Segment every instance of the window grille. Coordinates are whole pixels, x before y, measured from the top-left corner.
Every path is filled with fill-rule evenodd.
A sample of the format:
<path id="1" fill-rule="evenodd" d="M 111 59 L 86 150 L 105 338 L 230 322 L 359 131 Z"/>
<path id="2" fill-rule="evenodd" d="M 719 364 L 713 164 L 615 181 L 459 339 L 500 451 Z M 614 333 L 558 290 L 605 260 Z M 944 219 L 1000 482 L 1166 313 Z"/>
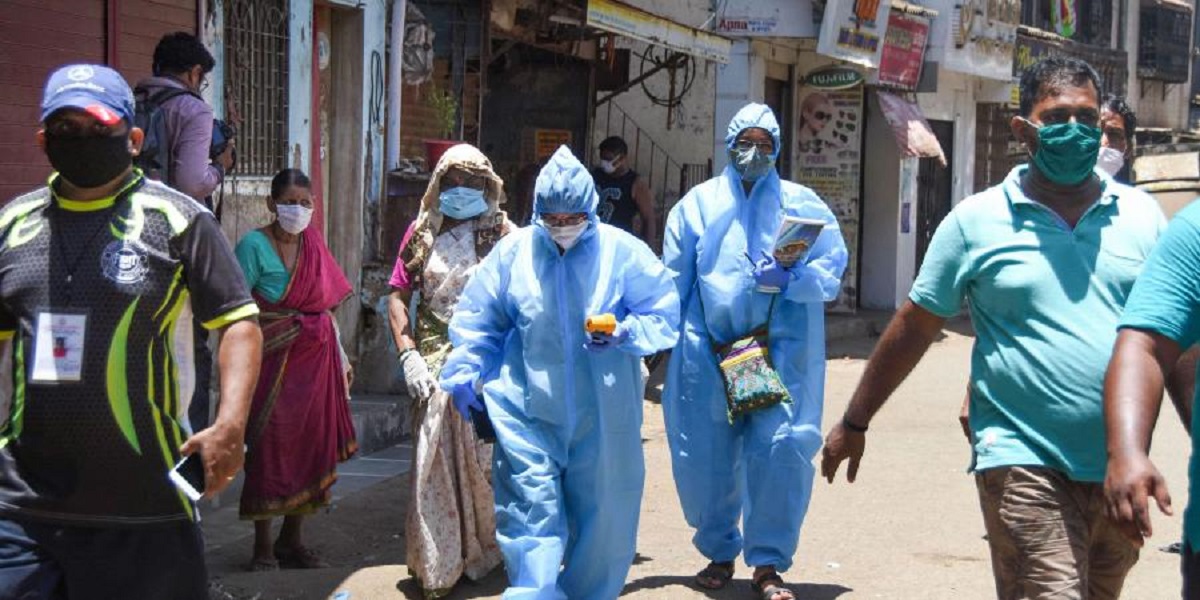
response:
<path id="1" fill-rule="evenodd" d="M 287 166 L 288 84 L 288 0 L 225 0 L 225 98 L 228 119 L 237 129 L 238 172 L 245 174 L 270 176 Z"/>

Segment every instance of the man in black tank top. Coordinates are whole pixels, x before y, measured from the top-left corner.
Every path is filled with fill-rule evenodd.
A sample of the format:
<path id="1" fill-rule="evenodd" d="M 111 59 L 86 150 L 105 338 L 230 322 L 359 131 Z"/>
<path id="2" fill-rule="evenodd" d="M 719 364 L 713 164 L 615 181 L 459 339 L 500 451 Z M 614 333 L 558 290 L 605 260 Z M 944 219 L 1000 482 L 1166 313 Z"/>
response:
<path id="1" fill-rule="evenodd" d="M 641 216 L 640 236 L 651 248 L 657 250 L 657 239 L 658 223 L 653 208 L 652 195 L 647 181 L 628 166 L 628 147 L 622 138 L 614 136 L 606 139 L 599 145 L 600 162 L 592 171 L 599 199 L 598 214 L 601 221 L 635 234 L 634 217 Z"/>

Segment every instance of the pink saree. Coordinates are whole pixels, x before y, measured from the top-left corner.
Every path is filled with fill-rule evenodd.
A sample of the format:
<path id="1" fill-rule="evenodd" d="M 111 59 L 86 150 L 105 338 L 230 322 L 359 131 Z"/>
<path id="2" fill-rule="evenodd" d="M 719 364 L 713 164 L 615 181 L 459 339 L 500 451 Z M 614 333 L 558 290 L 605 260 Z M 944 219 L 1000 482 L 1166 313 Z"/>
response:
<path id="1" fill-rule="evenodd" d="M 336 464 L 353 456 L 357 446 L 349 409 L 341 353 L 331 310 L 353 291 L 316 229 L 310 226 L 302 235 L 298 260 L 287 289 L 275 305 L 256 295 L 261 312 L 260 321 L 264 337 L 263 360 L 247 426 L 246 478 L 241 497 L 240 516 L 249 520 L 308 513 L 329 503 L 331 487 L 336 480 Z"/>

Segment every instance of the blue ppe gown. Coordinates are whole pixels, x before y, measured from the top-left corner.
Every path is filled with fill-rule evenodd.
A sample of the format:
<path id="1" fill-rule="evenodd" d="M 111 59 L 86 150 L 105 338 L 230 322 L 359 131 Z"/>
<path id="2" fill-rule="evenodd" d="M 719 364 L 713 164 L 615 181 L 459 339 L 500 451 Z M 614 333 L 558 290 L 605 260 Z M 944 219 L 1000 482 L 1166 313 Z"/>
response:
<path id="1" fill-rule="evenodd" d="M 535 213 L 587 213 L 590 224 L 574 246 L 562 253 L 540 220 L 503 238 L 480 265 L 465 289 L 449 326 L 454 348 L 441 373 L 442 389 L 479 382 L 497 437 L 493 473 L 498 541 L 504 555 L 510 584 L 504 599 L 609 599 L 618 597 L 634 557 L 644 471 L 640 434 L 642 419 L 641 357 L 672 347 L 678 339 L 679 302 L 672 276 L 644 243 L 628 233 L 597 222 L 595 189 L 587 169 L 563 146 L 542 170 L 535 186 Z M 585 317 L 613 312 L 628 337 L 615 348 L 601 352 L 586 351 Z"/>
<path id="2" fill-rule="evenodd" d="M 791 567 L 815 474 L 812 461 L 822 441 L 820 429 L 825 369 L 824 302 L 836 299 L 848 255 L 834 214 L 809 188 L 780 179 L 774 168 L 756 182 L 747 198 L 738 172 L 730 165 L 722 174 L 693 188 L 669 213 L 664 241 L 664 262 L 675 272 L 683 317 L 680 339 L 670 358 L 663 402 L 675 482 L 687 522 L 696 530 L 692 542 L 705 557 L 718 562 L 734 561 L 741 552 L 749 566 L 772 566 L 782 572 Z M 767 321 L 773 295 L 756 291 L 751 258 L 771 253 L 782 213 L 827 222 L 803 264 L 795 264 L 785 291 L 777 295 L 769 325 L 769 354 L 793 401 L 745 414 L 730 424 L 722 379 L 713 347 L 748 335 Z M 780 146 L 779 125 L 768 107 L 753 103 L 739 111 L 727 129 L 727 148 L 745 128 L 765 128 L 774 140 L 776 157 Z"/>

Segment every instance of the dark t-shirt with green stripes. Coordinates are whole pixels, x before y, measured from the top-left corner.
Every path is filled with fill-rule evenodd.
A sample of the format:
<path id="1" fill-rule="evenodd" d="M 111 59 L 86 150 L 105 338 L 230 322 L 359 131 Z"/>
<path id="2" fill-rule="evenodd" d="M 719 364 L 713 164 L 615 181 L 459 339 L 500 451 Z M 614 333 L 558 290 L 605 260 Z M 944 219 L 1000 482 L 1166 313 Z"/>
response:
<path id="1" fill-rule="evenodd" d="M 75 202 L 54 195 L 55 183 L 17 198 L 0 209 L 0 337 L 10 337 L 0 361 L 0 515 L 82 525 L 138 525 L 194 518 L 194 506 L 169 482 L 168 473 L 180 457 L 178 450 L 188 435 L 186 415 L 193 388 L 192 327 L 193 316 L 211 330 L 258 313 L 229 244 L 212 214 L 191 198 L 135 173 L 117 196 L 99 201 Z"/>

